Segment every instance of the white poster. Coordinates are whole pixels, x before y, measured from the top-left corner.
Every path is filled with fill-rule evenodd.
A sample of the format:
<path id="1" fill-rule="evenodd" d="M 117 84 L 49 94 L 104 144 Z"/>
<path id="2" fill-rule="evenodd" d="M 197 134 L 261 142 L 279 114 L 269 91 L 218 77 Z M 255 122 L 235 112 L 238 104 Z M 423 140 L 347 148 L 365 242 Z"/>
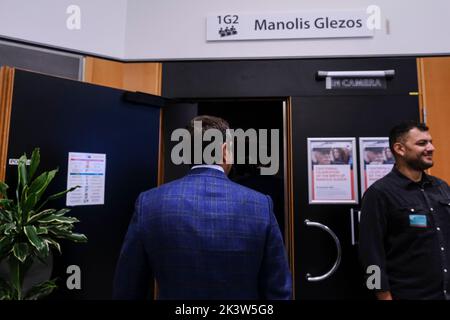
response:
<path id="1" fill-rule="evenodd" d="M 308 138 L 308 162 L 309 168 L 308 173 L 309 181 L 309 201 L 311 204 L 318 203 L 358 203 L 356 172 L 354 168 L 355 150 L 355 138 Z"/>
<path id="2" fill-rule="evenodd" d="M 370 138 L 362 137 L 359 140 L 360 153 L 361 179 L 361 195 L 375 182 L 383 177 L 391 171 L 395 162 L 395 160 L 389 147 L 389 139 L 385 137 Z"/>
<path id="3" fill-rule="evenodd" d="M 67 194 L 66 202 L 66 206 L 94 205 L 104 205 L 105 183 L 106 159 L 106 154 L 70 152 L 68 158 L 68 172 L 67 189 L 77 186 L 81 187 Z"/>

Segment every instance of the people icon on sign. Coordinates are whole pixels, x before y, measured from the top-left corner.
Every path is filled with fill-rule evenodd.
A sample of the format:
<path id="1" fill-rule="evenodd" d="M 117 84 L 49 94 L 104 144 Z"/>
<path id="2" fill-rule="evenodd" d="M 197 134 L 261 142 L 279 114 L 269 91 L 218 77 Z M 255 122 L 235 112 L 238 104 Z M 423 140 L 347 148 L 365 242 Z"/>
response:
<path id="1" fill-rule="evenodd" d="M 231 28 L 227 27 L 224 29 L 221 27 L 218 32 L 221 37 L 230 36 L 232 35 L 236 35 L 238 33 L 236 28 L 233 25 Z"/>

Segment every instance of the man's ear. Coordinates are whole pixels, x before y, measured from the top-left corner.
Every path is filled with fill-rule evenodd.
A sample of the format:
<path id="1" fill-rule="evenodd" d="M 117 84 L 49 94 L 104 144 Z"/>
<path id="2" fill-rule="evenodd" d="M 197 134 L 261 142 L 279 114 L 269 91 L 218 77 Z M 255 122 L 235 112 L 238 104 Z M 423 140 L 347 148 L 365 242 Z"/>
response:
<path id="1" fill-rule="evenodd" d="M 394 152 L 394 153 L 403 157 L 404 156 L 406 151 L 405 152 L 405 147 L 402 143 L 398 142 L 396 142 L 396 144 L 395 142 L 393 146 Z"/>
<path id="2" fill-rule="evenodd" d="M 222 144 L 222 158 L 223 164 L 232 164 L 233 158 L 231 148 L 231 146 L 226 143 L 228 142 L 226 142 Z"/>

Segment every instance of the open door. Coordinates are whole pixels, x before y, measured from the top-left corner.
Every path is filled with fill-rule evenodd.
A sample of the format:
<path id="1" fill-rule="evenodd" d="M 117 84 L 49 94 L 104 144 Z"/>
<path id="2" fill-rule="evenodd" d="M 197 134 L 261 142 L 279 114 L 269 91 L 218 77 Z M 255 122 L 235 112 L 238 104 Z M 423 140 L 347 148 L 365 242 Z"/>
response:
<path id="1" fill-rule="evenodd" d="M 134 204 L 140 192 L 156 186 L 158 177 L 158 160 L 160 129 L 160 103 L 156 100 L 135 99 L 124 91 L 19 70 L 15 70 L 13 77 L 9 80 L 13 91 L 10 102 L 11 117 L 4 122 L 3 131 L 8 136 L 3 138 L 1 148 L 7 150 L 6 159 L 6 181 L 13 190 L 17 167 L 8 159 L 17 159 L 24 153 L 30 155 L 35 146 L 41 149 L 41 170 L 50 170 L 58 167 L 59 171 L 48 191 L 49 195 L 67 188 L 69 153 L 101 154 L 106 160 L 104 179 L 104 199 L 102 204 L 73 206 L 69 214 L 78 218 L 81 222 L 76 225 L 76 231 L 87 235 L 89 241 L 85 244 L 62 243 L 62 256 L 55 254 L 51 277 L 59 277 L 58 288 L 49 299 L 110 299 L 112 295 L 112 287 L 115 268 L 125 234 L 134 209 Z M 66 280 L 71 274 L 69 266 L 78 266 L 81 273 L 81 289 L 68 290 Z M 66 207 L 66 198 L 50 203 L 56 208 Z M 2 96 L 2 105 L 6 103 Z"/>
<path id="2" fill-rule="evenodd" d="M 170 136 L 173 130 L 186 127 L 190 120 L 196 116 L 203 115 L 217 116 L 227 121 L 232 129 L 253 130 L 257 131 L 261 129 L 268 130 L 277 130 L 279 139 L 277 144 L 278 148 L 272 152 L 278 154 L 276 170 L 276 175 L 261 175 L 259 167 L 261 163 L 256 159 L 250 165 L 247 158 L 247 164 L 238 164 L 235 154 L 234 163 L 228 176 L 232 181 L 271 196 L 274 206 L 274 212 L 284 238 L 285 234 L 285 209 L 287 209 L 285 198 L 284 182 L 285 166 L 284 161 L 285 157 L 284 152 L 284 102 L 283 98 L 253 99 L 218 99 L 210 98 L 200 100 L 188 99 L 189 102 L 177 102 L 173 101 L 167 104 L 163 111 L 164 141 L 164 182 L 169 182 L 185 175 L 189 170 L 189 165 L 174 165 L 170 160 L 171 150 L 179 142 L 170 140 Z M 268 139 L 266 149 L 270 150 L 270 143 Z M 245 155 L 248 156 L 248 148 Z"/>

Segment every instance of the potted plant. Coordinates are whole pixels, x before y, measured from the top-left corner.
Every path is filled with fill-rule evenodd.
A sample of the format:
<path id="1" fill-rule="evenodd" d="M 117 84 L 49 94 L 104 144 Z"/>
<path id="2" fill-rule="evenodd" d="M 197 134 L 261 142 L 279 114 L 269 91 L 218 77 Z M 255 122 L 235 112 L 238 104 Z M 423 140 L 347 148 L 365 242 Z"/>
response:
<path id="1" fill-rule="evenodd" d="M 38 299 L 49 294 L 57 287 L 55 279 L 39 283 L 24 292 L 23 281 L 33 263 L 38 260 L 44 263 L 54 248 L 61 254 L 61 248 L 58 240 L 65 239 L 77 242 L 87 242 L 87 237 L 82 234 L 73 233 L 74 223 L 80 221 L 74 217 L 65 216 L 69 209 L 55 209 L 45 208 L 48 202 L 62 197 L 79 187 L 79 186 L 54 194 L 42 201 L 45 191 L 57 173 L 58 169 L 45 172 L 34 178 L 40 162 L 40 153 L 38 147 L 33 151 L 28 167 L 25 153 L 18 161 L 18 176 L 17 187 L 15 191 L 15 199 L 9 199 L 7 193 L 8 185 L 0 181 L 0 261 L 7 261 L 9 268 L 9 279 L 0 279 L 0 300 L 33 300 Z"/>

